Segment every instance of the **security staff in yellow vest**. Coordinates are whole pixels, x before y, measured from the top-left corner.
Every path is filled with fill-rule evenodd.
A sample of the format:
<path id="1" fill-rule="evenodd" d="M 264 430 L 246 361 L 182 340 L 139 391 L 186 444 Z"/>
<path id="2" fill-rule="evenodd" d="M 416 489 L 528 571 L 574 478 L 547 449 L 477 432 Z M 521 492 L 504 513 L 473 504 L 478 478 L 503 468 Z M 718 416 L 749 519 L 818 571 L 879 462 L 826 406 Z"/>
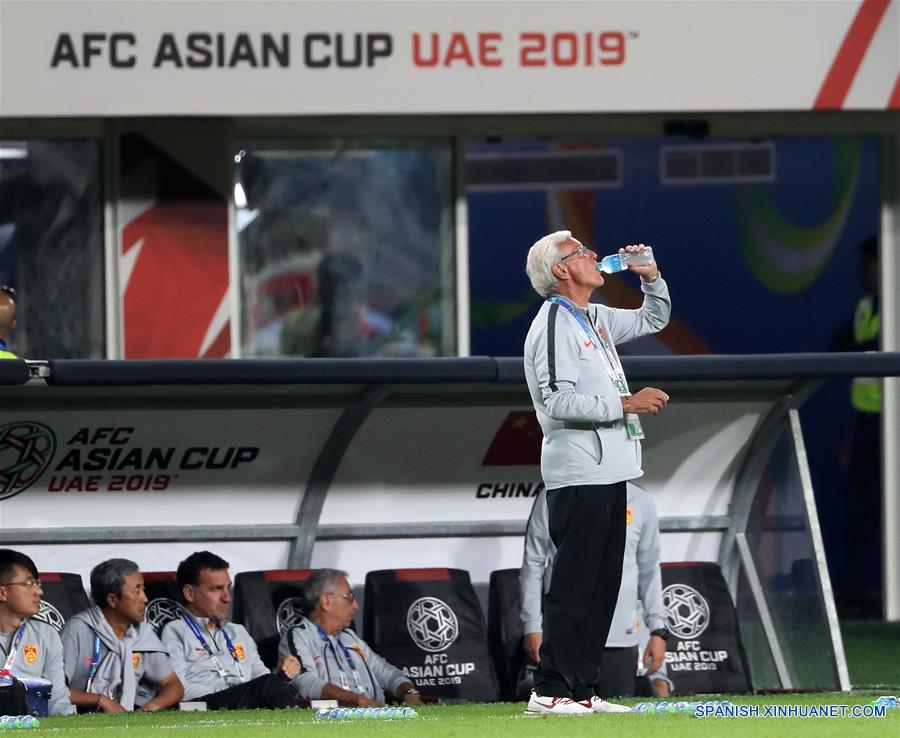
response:
<path id="1" fill-rule="evenodd" d="M 841 614 L 850 617 L 881 617 L 882 570 L 881 413 L 881 379 L 857 376 L 851 383 L 850 399 L 854 412 L 853 427 L 842 454 L 848 472 L 849 484 L 844 499 L 842 519 L 843 555 L 836 583 L 838 606 Z M 856 303 L 853 318 L 839 333 L 832 346 L 833 350 L 854 351 L 878 351 L 880 347 L 880 287 L 878 238 L 872 237 L 860 243 L 858 274 L 863 294 Z"/>
<path id="2" fill-rule="evenodd" d="M 879 351 L 879 342 L 880 326 L 878 243 L 875 237 L 862 242 L 858 272 L 865 293 L 858 301 L 855 310 L 852 328 L 853 332 L 853 351 Z M 851 391 L 851 402 L 854 409 L 861 413 L 881 413 L 881 385 L 879 379 L 858 377 L 854 379 Z"/>
<path id="3" fill-rule="evenodd" d="M 15 299 L 16 293 L 14 288 L 5 285 L 0 287 L 0 359 L 14 359 L 18 358 L 14 353 L 8 350 L 7 344 L 16 324 L 16 306 Z"/>

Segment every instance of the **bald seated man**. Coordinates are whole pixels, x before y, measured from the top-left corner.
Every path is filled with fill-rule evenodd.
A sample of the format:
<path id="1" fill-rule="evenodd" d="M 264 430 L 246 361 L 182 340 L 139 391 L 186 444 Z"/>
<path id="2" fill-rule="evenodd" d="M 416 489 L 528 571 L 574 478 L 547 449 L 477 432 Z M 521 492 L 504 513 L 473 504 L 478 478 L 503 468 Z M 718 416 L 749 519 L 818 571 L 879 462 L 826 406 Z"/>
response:
<path id="1" fill-rule="evenodd" d="M 0 359 L 14 359 L 18 358 L 14 353 L 8 350 L 7 345 L 11 335 L 15 328 L 16 324 L 16 314 L 15 291 L 12 287 L 2 286 L 0 289 Z"/>

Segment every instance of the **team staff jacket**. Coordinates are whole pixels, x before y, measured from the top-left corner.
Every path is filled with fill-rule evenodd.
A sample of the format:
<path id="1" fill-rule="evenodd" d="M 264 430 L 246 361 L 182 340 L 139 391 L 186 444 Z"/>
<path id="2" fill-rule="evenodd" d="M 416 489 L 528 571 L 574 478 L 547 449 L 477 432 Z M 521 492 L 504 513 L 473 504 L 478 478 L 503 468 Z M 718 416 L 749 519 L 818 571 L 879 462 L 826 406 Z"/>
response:
<path id="1" fill-rule="evenodd" d="M 545 301 L 531 325 L 525 342 L 524 359 L 527 384 L 544 436 L 541 459 L 542 476 L 547 489 L 584 485 L 608 485 L 642 476 L 640 442 L 628 439 L 619 392 L 610 379 L 609 361 L 618 362 L 617 345 L 659 331 L 667 325 L 672 309 L 666 282 L 661 277 L 653 283 L 640 282 L 645 299 L 638 310 L 624 310 L 593 303 L 584 308 L 575 308 L 592 331 L 588 334 L 573 314 L 562 305 Z M 608 351 L 602 348 L 604 338 Z"/>
<path id="2" fill-rule="evenodd" d="M 393 696 L 401 683 L 412 681 L 403 672 L 372 651 L 368 644 L 351 629 L 345 629 L 330 637 L 310 619 L 304 618 L 302 622 L 282 634 L 279 646 L 279 657 L 295 655 L 301 661 L 301 673 L 291 681 L 291 685 L 297 697 L 304 699 L 319 699 L 326 684 L 330 683 L 353 692 L 362 693 L 374 700 L 384 703 L 386 694 Z"/>
<path id="3" fill-rule="evenodd" d="M 220 627 L 211 632 L 207 629 L 208 619 L 194 616 L 195 620 L 206 642 L 226 674 L 221 675 L 216 664 L 183 618 L 169 622 L 162 631 L 162 640 L 172 660 L 173 666 L 184 688 L 184 701 L 191 701 L 271 673 L 260 658 L 255 642 L 243 626 L 229 621 L 221 621 Z M 227 632 L 235 651 L 233 656 L 222 631 Z"/>
<path id="4" fill-rule="evenodd" d="M 27 618 L 16 656 L 12 663 L 10 671 L 16 678 L 35 677 L 49 680 L 52 684 L 52 688 L 49 706 L 49 715 L 67 715 L 70 710 L 70 694 L 65 677 L 62 642 L 56 630 L 51 626 L 43 622 Z M 0 667 L 4 664 L 14 643 L 16 634 L 0 634 Z"/>
<path id="5" fill-rule="evenodd" d="M 660 566 L 660 539 L 657 513 L 648 494 L 634 484 L 627 484 L 626 544 L 622 576 L 616 607 L 606 646 L 612 648 L 635 646 L 639 643 L 637 602 L 641 602 L 647 627 L 651 631 L 665 626 L 665 609 L 663 605 Z M 526 532 L 523 562 L 519 578 L 522 597 L 521 619 L 525 633 L 542 631 L 541 597 L 545 575 L 556 551 L 549 534 L 546 494 L 543 490 L 536 499 Z"/>
<path id="6" fill-rule="evenodd" d="M 129 710 L 141 707 L 158 693 L 160 683 L 172 674 L 174 669 L 165 648 L 148 622 L 128 626 L 123 639 L 118 638 L 97 606 L 70 617 L 61 634 L 64 652 L 66 678 L 70 687 L 108 696 Z M 89 689 L 88 682 L 96 645 L 97 667 Z"/>

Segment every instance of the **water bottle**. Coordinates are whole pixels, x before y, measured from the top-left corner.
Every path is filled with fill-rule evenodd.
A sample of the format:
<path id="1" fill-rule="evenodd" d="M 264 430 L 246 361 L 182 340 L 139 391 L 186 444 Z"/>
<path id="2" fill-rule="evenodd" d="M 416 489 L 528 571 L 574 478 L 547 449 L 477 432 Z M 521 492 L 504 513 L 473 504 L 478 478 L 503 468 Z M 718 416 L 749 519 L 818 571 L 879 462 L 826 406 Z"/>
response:
<path id="1" fill-rule="evenodd" d="M 616 273 L 626 270 L 629 263 L 637 265 L 643 265 L 651 263 L 654 260 L 652 248 L 648 246 L 644 246 L 642 252 L 638 252 L 632 253 L 628 252 L 611 254 L 604 257 L 596 263 L 596 270 L 607 273 Z"/>

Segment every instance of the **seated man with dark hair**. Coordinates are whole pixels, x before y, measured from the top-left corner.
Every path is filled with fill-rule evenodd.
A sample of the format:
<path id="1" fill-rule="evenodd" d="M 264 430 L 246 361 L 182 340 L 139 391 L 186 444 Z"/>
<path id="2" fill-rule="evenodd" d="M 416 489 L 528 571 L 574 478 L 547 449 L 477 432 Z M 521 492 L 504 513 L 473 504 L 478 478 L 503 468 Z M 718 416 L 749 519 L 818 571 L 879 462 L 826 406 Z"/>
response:
<path id="1" fill-rule="evenodd" d="M 0 549 L 0 669 L 6 669 L 16 678 L 39 677 L 52 682 L 49 715 L 63 715 L 68 713 L 71 707 L 69 690 L 66 684 L 63 660 L 63 647 L 59 636 L 53 627 L 32 617 L 40 612 L 42 589 L 37 569 L 31 558 L 24 554 L 10 549 Z"/>
<path id="2" fill-rule="evenodd" d="M 62 633 L 66 675 L 71 691 L 71 701 L 80 708 L 105 712 L 123 712 L 138 709 L 145 712 L 153 712 L 174 706 L 182 699 L 183 689 L 165 649 L 150 624 L 143 621 L 148 600 L 137 564 L 125 559 L 111 559 L 98 564 L 90 573 L 91 596 L 96 605 L 74 616 L 66 623 Z"/>
<path id="3" fill-rule="evenodd" d="M 372 650 L 350 627 L 355 613 L 359 607 L 348 581 L 346 572 L 332 569 L 319 569 L 308 578 L 304 587 L 305 598 L 312 608 L 308 617 L 283 634 L 279 646 L 279 656 L 284 657 L 295 656 L 302 671 L 290 682 L 298 697 L 306 699 L 334 699 L 347 706 L 371 706 L 384 704 L 386 694 L 408 703 L 420 702 L 419 693 L 406 675 Z"/>
<path id="4" fill-rule="evenodd" d="M 229 563 L 208 551 L 194 552 L 177 567 L 177 580 L 186 604 L 183 618 L 169 622 L 163 629 L 162 637 L 184 686 L 186 700 L 206 702 L 208 709 L 287 708 L 296 704 L 288 682 L 299 672 L 299 664 L 295 658 L 283 659 L 279 665 L 279 674 L 272 674 L 259 657 L 256 644 L 244 627 L 227 620 L 231 594 L 231 578 L 228 571 Z"/>

